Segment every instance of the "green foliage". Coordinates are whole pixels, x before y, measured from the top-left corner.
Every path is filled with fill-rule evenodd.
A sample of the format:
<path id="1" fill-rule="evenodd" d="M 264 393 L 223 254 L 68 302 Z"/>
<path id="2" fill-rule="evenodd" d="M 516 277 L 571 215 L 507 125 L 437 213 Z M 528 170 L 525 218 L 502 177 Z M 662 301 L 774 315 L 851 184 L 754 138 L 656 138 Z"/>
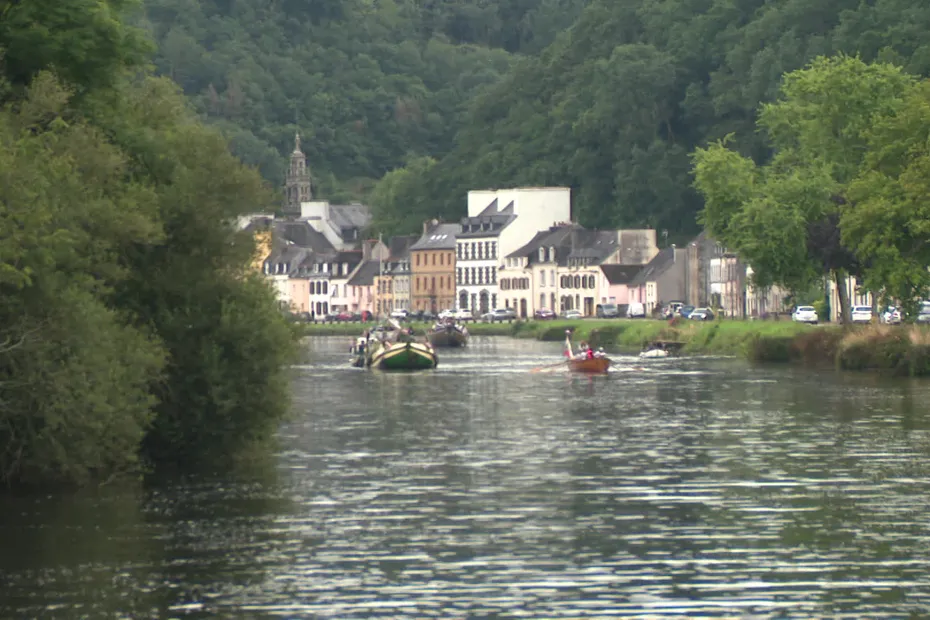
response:
<path id="1" fill-rule="evenodd" d="M 930 89 L 890 64 L 867 64 L 858 59 L 843 56 L 815 60 L 808 68 L 786 75 L 780 101 L 764 105 L 758 122 L 778 152 L 767 165 L 757 168 L 752 161 L 729 150 L 721 142 L 695 153 L 695 183 L 706 199 L 703 219 L 713 235 L 752 264 L 757 282 L 762 285 L 777 283 L 799 291 L 816 283 L 824 274 L 851 271 L 864 276 L 866 288 L 887 301 L 896 300 L 911 311 L 930 288 L 930 251 L 925 247 L 928 234 L 927 175 L 930 170 L 927 147 L 930 130 Z"/>
<path id="2" fill-rule="evenodd" d="M 930 75 L 930 6 L 901 0 L 819 0 L 744 0 L 594 0 L 587 4 L 575 24 L 538 55 L 515 64 L 505 78 L 470 101 L 453 149 L 428 170 L 425 183 L 408 183 L 412 193 L 397 202 L 416 202 L 420 191 L 436 203 L 436 214 L 451 220 L 460 216 L 468 189 L 522 185 L 567 185 L 573 188 L 576 217 L 588 226 L 653 226 L 688 235 L 697 232 L 702 200 L 692 188 L 688 153 L 731 135 L 730 148 L 762 165 L 774 152 L 764 136 L 754 130 L 759 103 L 774 101 L 783 75 L 804 66 L 816 57 L 840 52 L 859 53 L 866 60 L 884 59 L 920 75 Z M 816 176 L 796 180 L 799 185 L 816 182 Z"/>
<path id="3" fill-rule="evenodd" d="M 144 0 L 145 15 L 139 22 L 151 32 L 159 47 L 155 62 L 158 71 L 179 83 L 201 115 L 221 129 L 242 161 L 259 168 L 266 179 L 276 186 L 282 182 L 295 131 L 299 129 L 318 193 L 327 198 L 363 194 L 377 178 L 417 157 L 442 155 L 451 150 L 463 103 L 483 88 L 498 81 L 510 66 L 514 54 L 526 46 L 539 50 L 579 12 L 584 0 L 507 0 L 492 3 L 481 0 L 445 0 L 441 2 L 332 0 L 321 1 L 209 0 L 182 3 L 176 0 Z M 550 15 L 557 9 L 563 21 L 556 26 Z"/>
<path id="4" fill-rule="evenodd" d="M 122 2 L 0 3 L 0 29 L 11 50 L 3 67 L 14 83 L 0 82 L 8 102 L 0 111 L 0 315 L 0 479 L 5 484 L 73 484 L 138 469 L 144 456 L 155 465 L 221 461 L 270 436 L 286 409 L 286 365 L 292 351 L 291 332 L 276 308 L 270 288 L 247 273 L 254 242 L 231 226 L 237 215 L 267 206 L 272 200 L 256 171 L 241 166 L 218 133 L 203 127 L 176 87 L 165 79 L 124 75 L 136 62 L 129 35 L 115 12 Z M 27 59 L 19 45 L 36 49 Z"/>
<path id="5" fill-rule="evenodd" d="M 15 87 L 27 84 L 42 70 L 54 68 L 58 76 L 72 86 L 86 88 L 111 83 L 125 67 L 141 64 L 153 47 L 140 29 L 130 27 L 120 21 L 119 15 L 133 5 L 132 0 L 1 0 L 0 5 L 0 44 L 5 52 L 0 56 L 0 71 Z"/>
<path id="6" fill-rule="evenodd" d="M 117 258 L 126 244 L 158 242 L 157 228 L 147 219 L 152 213 L 153 198 L 149 189 L 125 179 L 126 163 L 120 152 L 105 142 L 100 132 L 73 116 L 67 107 L 69 94 L 47 74 L 40 74 L 29 88 L 26 99 L 0 113 L 0 234 L 4 239 L 0 260 L 0 322 L 4 326 L 0 351 L 0 481 L 8 483 L 49 483 L 81 481 L 132 467 L 137 461 L 139 444 L 151 418 L 154 401 L 149 389 L 162 367 L 164 350 L 148 332 L 127 327 L 124 315 L 106 305 L 104 297 L 127 274 Z"/>

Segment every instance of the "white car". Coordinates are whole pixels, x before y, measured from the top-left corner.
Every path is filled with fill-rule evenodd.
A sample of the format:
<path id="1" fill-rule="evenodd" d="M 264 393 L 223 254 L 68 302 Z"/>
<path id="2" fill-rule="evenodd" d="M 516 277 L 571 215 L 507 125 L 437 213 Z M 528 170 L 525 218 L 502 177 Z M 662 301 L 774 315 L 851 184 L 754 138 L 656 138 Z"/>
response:
<path id="1" fill-rule="evenodd" d="M 459 309 L 452 312 L 452 318 L 462 321 L 473 320 L 473 315 L 471 311 L 466 309 Z"/>
<path id="2" fill-rule="evenodd" d="M 852 307 L 851 312 L 851 323 L 871 323 L 873 317 L 872 306 L 857 305 Z"/>
<path id="3" fill-rule="evenodd" d="M 455 310 L 447 309 L 442 311 L 438 314 L 438 318 L 442 320 L 455 317 Z"/>
<path id="4" fill-rule="evenodd" d="M 812 306 L 798 306 L 794 311 L 792 315 L 792 320 L 796 322 L 814 324 L 818 324 L 819 318 L 816 309 Z"/>
<path id="5" fill-rule="evenodd" d="M 893 306 L 889 306 L 881 316 L 881 322 L 888 324 L 900 324 L 902 321 L 902 317 L 901 313 L 899 309 Z"/>
<path id="6" fill-rule="evenodd" d="M 402 309 L 396 309 L 390 312 L 390 318 L 398 320 L 405 320 L 408 318 L 409 314 L 408 310 L 400 308 Z"/>

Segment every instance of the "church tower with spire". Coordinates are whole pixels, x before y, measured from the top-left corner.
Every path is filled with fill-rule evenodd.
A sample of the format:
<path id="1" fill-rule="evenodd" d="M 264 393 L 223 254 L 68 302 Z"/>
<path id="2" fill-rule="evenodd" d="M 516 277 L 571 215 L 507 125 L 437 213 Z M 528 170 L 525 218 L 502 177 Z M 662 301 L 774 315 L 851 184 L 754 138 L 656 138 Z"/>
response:
<path id="1" fill-rule="evenodd" d="M 312 201 L 312 189 L 309 169 L 306 164 L 306 158 L 301 149 L 300 136 L 298 132 L 295 136 L 295 146 L 290 158 L 290 164 L 286 176 L 284 198 L 282 209 L 285 215 L 292 216 L 301 216 L 301 203 Z"/>

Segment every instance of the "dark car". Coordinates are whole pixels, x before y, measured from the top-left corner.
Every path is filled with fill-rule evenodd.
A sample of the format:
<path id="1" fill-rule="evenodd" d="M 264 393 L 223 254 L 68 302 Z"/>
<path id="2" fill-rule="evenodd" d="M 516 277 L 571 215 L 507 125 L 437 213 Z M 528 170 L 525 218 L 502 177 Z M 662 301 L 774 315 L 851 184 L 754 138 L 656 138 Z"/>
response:
<path id="1" fill-rule="evenodd" d="M 419 318 L 419 320 L 430 322 L 437 320 L 437 315 L 430 311 L 424 311 Z"/>
<path id="2" fill-rule="evenodd" d="M 678 310 L 678 315 L 684 318 L 690 318 L 691 313 L 694 311 L 695 307 L 691 305 L 683 305 Z"/>
<path id="3" fill-rule="evenodd" d="M 709 321 L 714 320 L 715 316 L 711 310 L 707 308 L 696 308 L 691 311 L 687 317 L 691 320 L 696 320 Z"/>
<path id="4" fill-rule="evenodd" d="M 548 320 L 555 319 L 556 317 L 555 313 L 551 310 L 545 308 L 541 308 L 534 312 L 534 319 L 539 320 Z"/>
<path id="5" fill-rule="evenodd" d="M 618 306 L 615 304 L 609 303 L 611 304 L 597 304 L 595 312 L 597 318 L 618 318 L 620 315 Z"/>

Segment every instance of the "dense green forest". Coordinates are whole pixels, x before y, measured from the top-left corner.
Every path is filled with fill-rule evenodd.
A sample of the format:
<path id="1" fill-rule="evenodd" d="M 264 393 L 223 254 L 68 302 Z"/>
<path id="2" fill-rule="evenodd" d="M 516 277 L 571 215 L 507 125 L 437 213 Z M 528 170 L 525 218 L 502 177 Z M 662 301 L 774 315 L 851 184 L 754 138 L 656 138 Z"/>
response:
<path id="1" fill-rule="evenodd" d="M 452 149 L 455 133 L 462 123 L 463 104 L 488 85 L 497 83 L 508 70 L 515 55 L 539 52 L 579 14 L 585 0 L 198 0 L 145 0 L 142 23 L 159 45 L 154 61 L 158 71 L 179 83 L 201 114 L 222 130 L 243 162 L 257 166 L 268 181 L 280 184 L 295 132 L 299 130 L 319 195 L 335 200 L 364 197 L 377 178 L 419 156 L 442 156 Z"/>
<path id="2" fill-rule="evenodd" d="M 411 168 L 390 173 L 372 193 L 379 225 L 388 230 L 407 229 L 427 216 L 460 217 L 467 189 L 519 185 L 570 185 L 573 189 L 576 216 L 587 226 L 652 226 L 670 231 L 669 239 L 696 232 L 702 201 L 692 187 L 690 152 L 734 132 L 734 148 L 763 162 L 771 150 L 764 135 L 754 130 L 759 103 L 773 100 L 784 73 L 801 67 L 817 56 L 845 52 L 894 63 L 916 76 L 930 74 L 930 4 L 904 0 L 591 0 L 575 23 L 539 54 L 516 61 L 509 74 L 470 102 L 450 153 L 412 162 Z"/>
<path id="3" fill-rule="evenodd" d="M 0 267 L 0 485 L 72 484 L 140 470 L 147 465 L 219 464 L 270 437 L 287 408 L 286 365 L 292 351 L 292 334 L 275 306 L 273 294 L 258 275 L 249 274 L 254 241 L 231 224 L 237 216 L 273 201 L 257 172 L 238 163 L 219 133 L 204 126 L 174 84 L 143 69 L 153 48 L 143 31 L 128 26 L 120 18 L 128 3 L 118 0 L 0 0 Z"/>

